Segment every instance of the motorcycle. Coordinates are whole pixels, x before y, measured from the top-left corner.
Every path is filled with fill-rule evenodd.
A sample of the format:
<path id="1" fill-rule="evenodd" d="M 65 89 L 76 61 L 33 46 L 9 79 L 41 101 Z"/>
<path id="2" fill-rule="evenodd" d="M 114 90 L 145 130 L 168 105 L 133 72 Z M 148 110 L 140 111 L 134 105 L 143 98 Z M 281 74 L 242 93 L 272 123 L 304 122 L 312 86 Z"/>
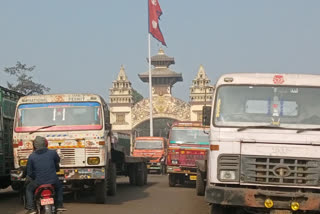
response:
<path id="1" fill-rule="evenodd" d="M 55 193 L 55 189 L 53 185 L 49 184 L 45 184 L 38 187 L 37 187 L 34 193 L 34 201 L 37 212 L 37 214 L 62 214 L 62 211 L 58 212 L 56 211 L 55 202 L 54 204 Z M 22 198 L 24 205 L 25 203 L 25 194 L 23 194 Z"/>
<path id="2" fill-rule="evenodd" d="M 55 194 L 54 190 L 54 186 L 50 184 L 43 184 L 45 185 L 41 185 L 35 190 L 34 197 L 35 203 L 38 214 L 54 214 L 56 210 L 55 211 L 54 198 L 54 194 Z"/>

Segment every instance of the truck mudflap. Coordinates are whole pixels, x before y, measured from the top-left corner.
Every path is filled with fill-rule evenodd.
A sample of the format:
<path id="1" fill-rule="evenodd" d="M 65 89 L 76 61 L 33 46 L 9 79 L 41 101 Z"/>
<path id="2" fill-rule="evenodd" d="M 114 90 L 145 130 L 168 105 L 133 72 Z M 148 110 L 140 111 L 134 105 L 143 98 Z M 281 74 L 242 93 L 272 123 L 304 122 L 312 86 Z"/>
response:
<path id="1" fill-rule="evenodd" d="M 272 209 L 291 209 L 290 206 L 291 202 L 299 202 L 300 206 L 299 210 L 320 210 L 320 193 L 308 193 L 296 192 L 274 191 L 257 189 L 241 188 L 226 187 L 216 186 L 207 186 L 206 188 L 205 197 L 208 202 L 214 204 L 228 205 L 237 206 L 244 206 L 248 207 L 263 208 L 265 207 L 264 203 L 266 199 L 271 199 L 274 204 Z"/>

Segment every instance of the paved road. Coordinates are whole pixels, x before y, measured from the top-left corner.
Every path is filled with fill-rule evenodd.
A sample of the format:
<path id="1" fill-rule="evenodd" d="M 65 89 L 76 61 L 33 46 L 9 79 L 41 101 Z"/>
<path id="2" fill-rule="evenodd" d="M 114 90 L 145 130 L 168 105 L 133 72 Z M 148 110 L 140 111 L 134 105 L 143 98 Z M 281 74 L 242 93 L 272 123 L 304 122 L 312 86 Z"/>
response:
<path id="1" fill-rule="evenodd" d="M 94 203 L 95 200 L 92 192 L 85 192 L 81 193 L 79 198 L 76 202 L 71 195 L 65 195 L 65 206 L 69 210 L 63 214 L 77 214 L 81 213 L 98 214 L 104 213 L 127 214 L 208 214 L 208 206 L 202 197 L 196 196 L 194 186 L 175 187 L 173 188 L 168 187 L 168 180 L 167 176 L 153 175 L 149 175 L 148 185 L 143 187 L 129 186 L 127 177 L 118 179 L 118 191 L 116 196 L 108 198 L 108 203 L 104 205 L 98 205 Z M 12 213 L 21 214 L 25 213 L 19 200 L 17 193 L 8 190 L 0 192 L 0 214 Z"/>

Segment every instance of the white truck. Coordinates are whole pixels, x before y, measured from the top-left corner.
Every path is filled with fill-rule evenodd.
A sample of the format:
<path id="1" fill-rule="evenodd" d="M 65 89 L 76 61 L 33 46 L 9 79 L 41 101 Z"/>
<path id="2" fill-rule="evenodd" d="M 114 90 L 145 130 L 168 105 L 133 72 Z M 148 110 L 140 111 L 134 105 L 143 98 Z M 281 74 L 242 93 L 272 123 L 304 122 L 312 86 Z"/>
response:
<path id="1" fill-rule="evenodd" d="M 130 156 L 130 138 L 124 139 L 121 134 L 117 134 L 118 142 L 110 143 L 113 136 L 110 123 L 108 106 L 100 96 L 93 94 L 55 94 L 53 95 L 44 95 L 26 96 L 19 99 L 16 109 L 13 136 L 14 170 L 11 171 L 11 175 L 12 185 L 17 189 L 23 185 L 23 172 L 29 156 L 33 150 L 32 142 L 37 135 L 45 137 L 48 141 L 48 148 L 56 150 L 61 159 L 60 164 L 60 172 L 57 173 L 64 185 L 65 190 L 71 190 L 76 193 L 86 189 L 95 189 L 96 203 L 106 203 L 106 199 L 107 195 L 116 195 L 116 174 L 129 176 L 131 184 L 135 184 L 141 186 L 147 183 L 147 171 L 146 164 L 149 159 L 142 157 L 134 157 Z"/>
<path id="2" fill-rule="evenodd" d="M 210 213 L 214 214 L 227 213 L 269 213 L 274 214 L 305 213 L 319 213 L 320 207 L 320 75 L 294 74 L 248 73 L 235 73 L 222 75 L 217 82 L 213 98 L 212 109 L 204 106 L 203 113 L 203 125 L 210 125 L 210 149 L 206 161 L 198 161 L 198 170 L 204 179 L 200 180 L 200 186 L 205 186 L 205 198 L 211 205 Z"/>

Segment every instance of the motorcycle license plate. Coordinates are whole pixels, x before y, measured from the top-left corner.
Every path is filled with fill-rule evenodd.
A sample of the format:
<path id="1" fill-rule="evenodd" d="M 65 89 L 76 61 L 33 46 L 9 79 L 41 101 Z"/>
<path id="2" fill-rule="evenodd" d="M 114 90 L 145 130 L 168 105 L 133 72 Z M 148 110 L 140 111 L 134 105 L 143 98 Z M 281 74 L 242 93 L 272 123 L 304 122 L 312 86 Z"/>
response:
<path id="1" fill-rule="evenodd" d="M 41 201 L 40 201 L 42 206 L 52 204 L 54 204 L 54 199 L 52 198 L 44 198 L 46 199 L 41 199 Z"/>

